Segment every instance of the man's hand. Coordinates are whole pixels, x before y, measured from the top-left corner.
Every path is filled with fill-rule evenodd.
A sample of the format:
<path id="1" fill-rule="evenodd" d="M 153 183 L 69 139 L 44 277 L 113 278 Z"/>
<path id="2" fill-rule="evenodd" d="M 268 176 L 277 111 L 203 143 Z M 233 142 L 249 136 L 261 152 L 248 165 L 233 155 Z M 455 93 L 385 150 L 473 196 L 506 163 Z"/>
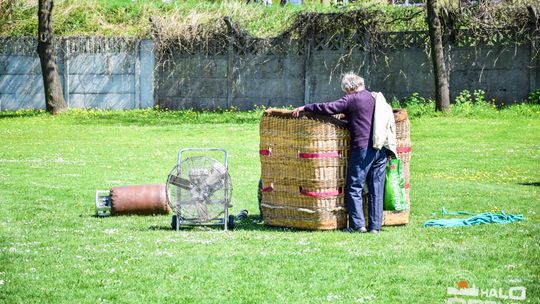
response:
<path id="1" fill-rule="evenodd" d="M 300 113 L 300 112 L 304 111 L 304 106 L 300 106 L 302 107 L 298 107 L 294 109 L 293 110 L 292 114 L 293 116 L 294 117 L 299 117 Z"/>

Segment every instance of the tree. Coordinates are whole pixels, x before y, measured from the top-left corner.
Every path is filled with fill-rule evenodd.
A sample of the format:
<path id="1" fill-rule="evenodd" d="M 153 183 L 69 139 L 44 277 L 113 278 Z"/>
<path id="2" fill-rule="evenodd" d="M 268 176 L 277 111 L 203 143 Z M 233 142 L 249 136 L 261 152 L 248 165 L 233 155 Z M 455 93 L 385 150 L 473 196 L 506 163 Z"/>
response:
<path id="1" fill-rule="evenodd" d="M 53 41 L 52 22 L 51 18 L 53 6 L 53 0 L 39 0 L 38 15 L 38 45 L 37 50 L 40 60 L 45 94 L 46 110 L 52 114 L 56 114 L 67 109 L 67 106 L 63 96 L 62 88 L 56 64 L 56 56 Z"/>
<path id="2" fill-rule="evenodd" d="M 437 5 L 437 0 L 427 0 L 427 20 L 429 31 L 430 41 L 434 75 L 436 95 L 436 110 L 446 112 L 450 110 L 449 84 L 448 75 L 446 71 L 444 56 L 444 49 L 442 39 L 442 29 L 441 22 Z"/>

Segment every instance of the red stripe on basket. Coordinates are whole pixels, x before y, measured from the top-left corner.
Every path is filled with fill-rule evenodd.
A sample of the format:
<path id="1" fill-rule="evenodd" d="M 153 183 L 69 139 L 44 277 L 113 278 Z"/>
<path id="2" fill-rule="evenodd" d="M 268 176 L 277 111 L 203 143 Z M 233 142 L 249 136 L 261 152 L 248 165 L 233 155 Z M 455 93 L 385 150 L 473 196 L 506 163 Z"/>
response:
<path id="1" fill-rule="evenodd" d="M 322 192 L 308 191 L 301 188 L 303 187 L 300 187 L 300 193 L 307 196 L 316 197 L 327 197 L 336 196 L 342 193 L 342 188 L 337 188 L 337 189 L 333 191 Z"/>
<path id="2" fill-rule="evenodd" d="M 261 192 L 270 192 L 274 190 L 273 183 L 272 183 L 267 187 L 265 187 L 261 188 Z"/>
<path id="3" fill-rule="evenodd" d="M 331 152 L 311 153 L 298 153 L 298 157 L 301 158 L 339 158 L 341 155 L 339 151 L 333 151 L 335 152 Z"/>
<path id="4" fill-rule="evenodd" d="M 409 183 L 405 183 L 405 189 L 410 189 L 410 184 Z"/>
<path id="5" fill-rule="evenodd" d="M 409 145 L 409 147 L 397 147 L 397 153 L 407 153 L 412 151 L 412 149 Z"/>
<path id="6" fill-rule="evenodd" d="M 259 150 L 259 154 L 262 155 L 271 155 L 272 153 L 270 149 L 266 150 Z"/>

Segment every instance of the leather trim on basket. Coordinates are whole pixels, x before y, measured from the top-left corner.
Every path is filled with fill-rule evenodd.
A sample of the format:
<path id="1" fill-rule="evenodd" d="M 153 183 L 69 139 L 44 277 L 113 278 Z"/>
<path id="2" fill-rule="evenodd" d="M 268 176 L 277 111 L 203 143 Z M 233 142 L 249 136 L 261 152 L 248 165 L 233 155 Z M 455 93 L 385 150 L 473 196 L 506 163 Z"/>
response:
<path id="1" fill-rule="evenodd" d="M 270 149 L 264 150 L 259 150 L 259 154 L 262 155 L 268 155 L 266 156 L 272 155 L 272 152 L 271 147 Z"/>
<path id="2" fill-rule="evenodd" d="M 309 158 L 307 159 L 316 158 L 337 158 L 341 157 L 341 153 L 338 151 L 333 151 L 335 152 L 331 152 L 311 153 L 300 153 L 299 151 L 298 156 L 300 158 Z"/>
<path id="3" fill-rule="evenodd" d="M 321 198 L 328 197 L 337 196 L 341 194 L 342 192 L 342 188 L 337 188 L 336 190 L 324 192 L 307 191 L 307 190 L 301 188 L 300 186 L 300 193 L 307 196 L 316 197 L 323 197 Z"/>
<path id="4" fill-rule="evenodd" d="M 409 145 L 409 147 L 397 147 L 397 153 L 408 153 L 412 151 L 412 149 Z"/>
<path id="5" fill-rule="evenodd" d="M 260 189 L 262 193 L 263 192 L 270 192 L 274 190 L 273 183 L 272 183 L 267 187 L 263 187 Z"/>

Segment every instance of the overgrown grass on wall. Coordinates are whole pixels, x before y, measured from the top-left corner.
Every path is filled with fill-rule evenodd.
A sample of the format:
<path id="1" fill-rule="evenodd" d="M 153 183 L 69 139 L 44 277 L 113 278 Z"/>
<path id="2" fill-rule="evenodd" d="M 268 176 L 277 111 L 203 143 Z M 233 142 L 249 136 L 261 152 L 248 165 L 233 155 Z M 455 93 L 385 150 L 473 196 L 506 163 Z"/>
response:
<path id="1" fill-rule="evenodd" d="M 376 0 L 360 1 L 350 4 L 345 8 L 340 8 L 334 5 L 320 5 L 320 1 L 312 0 L 304 1 L 304 5 L 298 6 L 293 5 L 279 6 L 279 1 L 274 1 L 274 5 L 266 7 L 259 3 L 246 4 L 241 0 L 205 1 L 188 0 L 186 1 L 174 0 L 56 0 L 53 12 L 53 27 L 55 35 L 64 36 L 89 35 L 150 37 L 151 19 L 164 18 L 169 22 L 175 23 L 175 27 L 189 29 L 205 26 L 214 26 L 225 16 L 229 16 L 243 27 L 251 34 L 258 37 L 266 37 L 278 35 L 291 24 L 293 15 L 303 12 L 333 12 L 363 8 L 368 8 L 390 16 L 397 16 L 411 10 L 418 11 L 423 9 L 414 7 L 400 7 L 385 5 L 385 1 Z M 33 36 L 37 34 L 37 15 L 38 1 L 32 0 L 0 0 L 0 36 Z M 425 28 L 423 15 L 419 14 L 411 21 L 392 24 L 390 30 L 411 30 Z"/>

